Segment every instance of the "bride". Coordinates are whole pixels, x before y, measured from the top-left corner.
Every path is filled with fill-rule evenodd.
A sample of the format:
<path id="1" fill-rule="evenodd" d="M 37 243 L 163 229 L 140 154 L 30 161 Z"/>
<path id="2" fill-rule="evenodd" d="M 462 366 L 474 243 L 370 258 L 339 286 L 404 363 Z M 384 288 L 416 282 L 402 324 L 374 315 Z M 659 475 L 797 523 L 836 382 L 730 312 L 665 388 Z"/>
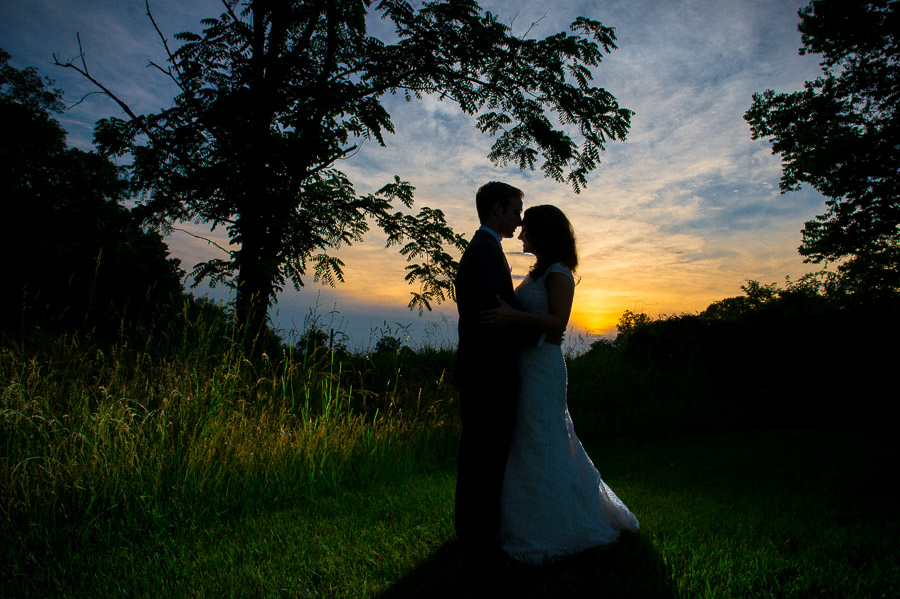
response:
<path id="1" fill-rule="evenodd" d="M 566 402 L 567 376 L 565 362 L 559 343 L 566 329 L 572 305 L 575 284 L 572 272 L 578 264 L 573 230 L 564 213 L 552 205 L 533 206 L 525 211 L 520 236 L 524 252 L 533 254 L 537 259 L 529 274 L 516 289 L 519 311 L 500 301 L 501 307 L 481 313 L 484 326 L 512 325 L 525 327 L 542 334 L 543 343 L 521 350 L 520 395 L 510 451 L 502 488 L 500 543 L 506 553 L 522 561 L 541 563 L 614 541 L 621 531 L 638 530 L 638 520 L 601 478 L 574 431 Z"/>

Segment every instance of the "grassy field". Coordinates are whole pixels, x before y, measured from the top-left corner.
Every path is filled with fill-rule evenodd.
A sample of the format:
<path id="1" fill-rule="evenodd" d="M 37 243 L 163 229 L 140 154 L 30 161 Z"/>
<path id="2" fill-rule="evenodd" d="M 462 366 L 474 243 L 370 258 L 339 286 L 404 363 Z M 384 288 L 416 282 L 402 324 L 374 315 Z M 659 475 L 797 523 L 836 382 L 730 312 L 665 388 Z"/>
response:
<path id="1" fill-rule="evenodd" d="M 605 347 L 569 361 L 571 411 L 581 438 L 607 482 L 641 520 L 641 530 L 612 544 L 545 567 L 530 567 L 502 558 L 474 560 L 455 545 L 452 521 L 458 424 L 451 349 L 401 349 L 399 341 L 365 354 L 349 354 L 320 332 L 249 358 L 229 335 L 229 327 L 218 315 L 201 312 L 156 344 L 125 337 L 112 345 L 72 334 L 3 341 L 0 357 L 0 597 L 718 597 L 802 597 L 871 598 L 900 596 L 897 442 L 888 434 L 888 419 L 868 410 L 864 392 L 847 407 L 843 387 L 828 396 L 773 388 L 768 363 L 749 368 L 740 354 L 662 349 Z"/>
<path id="2" fill-rule="evenodd" d="M 620 441 L 588 448 L 605 478 L 641 520 L 641 531 L 607 548 L 595 550 L 541 569 L 504 560 L 472 561 L 453 544 L 452 507 L 454 480 L 452 461 L 436 461 L 434 470 L 367 484 L 336 488 L 304 499 L 288 509 L 247 510 L 198 523 L 149 531 L 138 538 L 119 537 L 107 545 L 71 543 L 67 552 L 5 588 L 8 593 L 34 596 L 335 597 L 814 597 L 894 597 L 900 593 L 900 523 L 897 512 L 895 445 L 884 436 L 834 431 L 784 430 L 673 437 L 664 440 Z"/>

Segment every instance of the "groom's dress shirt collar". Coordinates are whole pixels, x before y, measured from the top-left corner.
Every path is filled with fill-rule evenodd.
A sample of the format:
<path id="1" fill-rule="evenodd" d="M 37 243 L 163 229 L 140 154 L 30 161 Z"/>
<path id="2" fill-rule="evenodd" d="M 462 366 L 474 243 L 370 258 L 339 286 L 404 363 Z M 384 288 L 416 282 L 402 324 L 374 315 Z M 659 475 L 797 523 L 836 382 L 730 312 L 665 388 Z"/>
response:
<path id="1" fill-rule="evenodd" d="M 480 226 L 479 230 L 484 231 L 490 234 L 497 242 L 502 248 L 502 243 L 500 238 L 498 234 L 489 228 L 485 227 L 484 225 Z"/>

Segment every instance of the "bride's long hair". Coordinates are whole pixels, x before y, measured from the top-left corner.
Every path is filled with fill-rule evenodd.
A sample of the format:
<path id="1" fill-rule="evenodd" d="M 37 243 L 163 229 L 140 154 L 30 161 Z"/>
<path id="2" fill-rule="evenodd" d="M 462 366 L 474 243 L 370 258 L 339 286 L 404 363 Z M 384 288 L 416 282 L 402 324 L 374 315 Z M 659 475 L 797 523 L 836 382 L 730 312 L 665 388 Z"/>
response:
<path id="1" fill-rule="evenodd" d="M 563 212 L 558 208 L 552 205 L 539 205 L 528 208 L 523 214 L 523 225 L 527 230 L 527 239 L 533 251 L 539 258 L 530 271 L 531 278 L 535 279 L 543 275 L 549 266 L 557 262 L 564 264 L 574 273 L 578 264 L 575 234 L 570 222 Z"/>

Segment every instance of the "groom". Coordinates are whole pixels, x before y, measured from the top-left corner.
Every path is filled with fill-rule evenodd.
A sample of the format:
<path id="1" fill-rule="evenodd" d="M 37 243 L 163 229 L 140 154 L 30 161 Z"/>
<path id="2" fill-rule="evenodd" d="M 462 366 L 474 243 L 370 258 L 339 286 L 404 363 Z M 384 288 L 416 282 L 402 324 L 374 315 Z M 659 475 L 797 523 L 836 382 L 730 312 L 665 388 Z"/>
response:
<path id="1" fill-rule="evenodd" d="M 499 306 L 498 297 L 512 306 L 516 304 L 509 267 L 501 247 L 501 238 L 513 238 L 516 228 L 520 227 L 524 193 L 520 190 L 503 182 L 491 182 L 482 186 L 476 193 L 476 206 L 481 226 L 472 238 L 459 263 L 455 286 L 459 317 L 459 334 L 455 378 L 458 389 L 462 427 L 459 444 L 455 515 L 456 533 L 461 542 L 474 550 L 491 550 L 496 547 L 500 521 L 500 494 L 508 453 L 518 391 L 518 339 L 514 332 L 501 327 L 485 328 L 479 322 L 479 312 Z"/>

